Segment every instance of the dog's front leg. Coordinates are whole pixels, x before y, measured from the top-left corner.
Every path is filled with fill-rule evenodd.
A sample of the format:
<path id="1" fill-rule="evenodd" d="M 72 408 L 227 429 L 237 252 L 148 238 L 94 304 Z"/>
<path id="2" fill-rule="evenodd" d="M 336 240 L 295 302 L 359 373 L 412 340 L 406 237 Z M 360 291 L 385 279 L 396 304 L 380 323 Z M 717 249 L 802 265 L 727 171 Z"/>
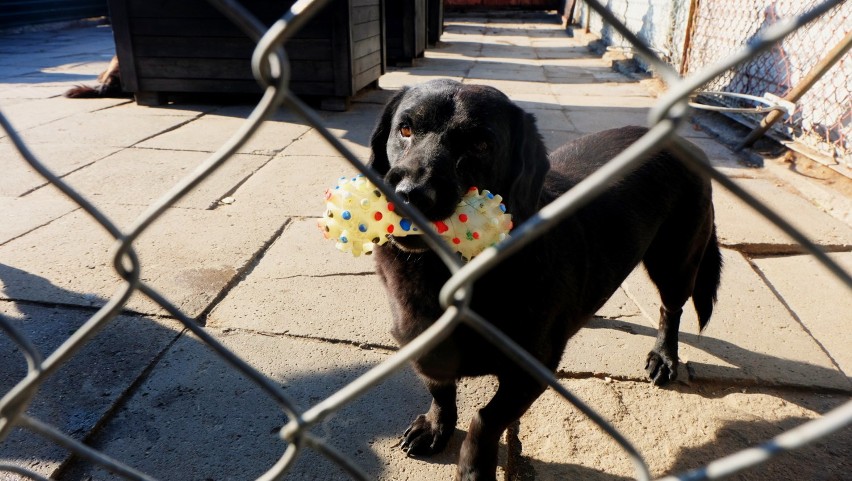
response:
<path id="1" fill-rule="evenodd" d="M 421 376 L 433 398 L 429 411 L 418 416 L 404 433 L 401 448 L 409 455 L 431 455 L 443 451 L 455 429 L 457 420 L 456 391 L 456 381 L 446 382 L 440 382 Z"/>
<path id="2" fill-rule="evenodd" d="M 498 376 L 500 386 L 491 401 L 473 417 L 466 437 L 461 448 L 456 481 L 489 481 L 496 480 L 496 473 L 499 441 L 502 434 L 512 422 L 520 418 L 544 390 L 545 386 L 537 383 L 525 373 L 518 372 L 511 376 Z"/>

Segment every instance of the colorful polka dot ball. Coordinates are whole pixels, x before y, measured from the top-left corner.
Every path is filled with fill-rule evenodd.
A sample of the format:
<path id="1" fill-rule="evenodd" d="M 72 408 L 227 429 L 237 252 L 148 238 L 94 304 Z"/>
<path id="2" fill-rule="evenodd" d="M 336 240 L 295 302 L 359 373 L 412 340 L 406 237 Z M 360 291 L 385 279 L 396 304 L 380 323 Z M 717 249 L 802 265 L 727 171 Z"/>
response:
<path id="1" fill-rule="evenodd" d="M 469 260 L 489 247 L 498 243 L 506 238 L 513 226 L 510 214 L 506 213 L 506 209 L 501 196 L 493 194 L 487 190 L 480 192 L 477 187 L 471 187 L 458 204 L 453 215 L 447 219 L 433 223 L 434 227 L 441 236 L 449 241 L 452 246 L 465 260 Z"/>
<path id="2" fill-rule="evenodd" d="M 401 217 L 395 212 L 394 205 L 365 177 L 360 174 L 354 177 L 340 177 L 336 186 L 325 191 L 326 208 L 323 217 L 318 224 L 325 238 L 334 240 L 337 248 L 342 251 L 351 253 L 356 257 L 362 254 L 371 254 L 374 246 L 386 243 L 388 234 L 401 235 L 417 231 L 410 221 Z"/>
<path id="3" fill-rule="evenodd" d="M 339 250 L 352 253 L 356 257 L 362 254 L 371 254 L 375 246 L 386 243 L 390 235 L 398 237 L 423 233 L 407 219 L 397 214 L 393 205 L 363 174 L 352 177 L 341 177 L 335 187 L 325 190 L 326 209 L 318 224 L 325 238 L 333 241 Z M 476 187 L 471 187 L 459 203 L 452 216 L 441 221 L 433 222 L 431 226 L 466 260 L 470 260 L 487 248 L 505 239 L 512 227 L 511 215 L 507 213 L 501 197 L 486 190 L 481 191 Z"/>

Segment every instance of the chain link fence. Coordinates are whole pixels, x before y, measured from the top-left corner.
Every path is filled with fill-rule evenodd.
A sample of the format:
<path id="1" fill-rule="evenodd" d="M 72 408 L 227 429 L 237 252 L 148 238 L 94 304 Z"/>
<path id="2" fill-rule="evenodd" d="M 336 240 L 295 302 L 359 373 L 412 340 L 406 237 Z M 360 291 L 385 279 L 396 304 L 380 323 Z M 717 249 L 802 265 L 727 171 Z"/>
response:
<path id="1" fill-rule="evenodd" d="M 703 86 L 703 90 L 746 94 L 762 97 L 767 93 L 786 98 L 830 52 L 852 32 L 852 3 L 842 2 L 815 21 L 798 29 L 763 53 L 755 56 L 736 68 L 725 71 Z M 775 124 L 774 130 L 783 137 L 793 139 L 847 168 L 852 168 L 852 55 L 847 52 L 840 57 L 839 62 L 830 69 L 799 98 L 793 112 L 782 122 Z M 732 0 L 723 2 L 697 2 L 685 65 L 685 74 L 694 73 L 752 42 L 762 33 L 783 19 L 799 15 L 819 4 L 819 0 Z M 714 97 L 715 101 L 732 108 L 754 107 L 754 103 L 733 97 Z M 762 117 L 740 115 L 741 120 L 753 125 L 759 123 Z"/>
<path id="2" fill-rule="evenodd" d="M 215 339 L 165 297 L 142 280 L 134 243 L 163 213 L 229 159 L 279 106 L 287 106 L 311 125 L 353 165 L 371 180 L 416 223 L 427 225 L 424 215 L 411 209 L 321 124 L 321 118 L 288 92 L 289 66 L 282 44 L 312 15 L 328 1 L 298 1 L 284 17 L 267 29 L 235 0 L 210 0 L 216 6 L 258 43 L 252 61 L 254 74 L 265 90 L 262 99 L 245 122 L 229 141 L 153 205 L 127 229 L 121 229 L 101 211 L 43 165 L 0 113 L 0 124 L 28 163 L 81 207 L 116 239 L 113 267 L 124 280 L 116 294 L 61 345 L 46 357 L 12 324 L 0 316 L 0 329 L 14 342 L 27 362 L 27 375 L 0 400 L 0 440 L 6 439 L 12 429 L 18 427 L 40 436 L 127 479 L 150 481 L 151 477 L 80 442 L 60 430 L 26 413 L 39 387 L 105 326 L 114 320 L 134 292 L 152 299 L 273 400 L 289 420 L 279 433 L 288 443 L 285 453 L 258 479 L 267 480 L 283 478 L 304 449 L 312 449 L 340 466 L 352 479 L 367 480 L 371 477 L 351 459 L 338 451 L 311 429 L 436 345 L 459 323 L 465 323 L 482 334 L 533 375 L 576 406 L 622 446 L 635 465 L 636 479 L 647 480 L 651 478 L 641 454 L 614 428 L 561 385 L 551 372 L 469 307 L 470 285 L 495 265 L 583 206 L 609 185 L 640 165 L 646 154 L 667 145 L 691 167 L 712 177 L 778 225 L 852 289 L 852 277 L 768 206 L 763 205 L 714 168 L 693 157 L 671 135 L 688 114 L 687 99 L 696 89 L 745 61 L 770 53 L 782 38 L 840 4 L 843 0 L 824 1 L 793 20 L 778 22 L 763 31 L 748 47 L 682 79 L 596 0 L 587 3 L 628 40 L 664 76 L 671 88 L 651 112 L 649 133 L 586 180 L 546 207 L 524 224 L 517 227 L 512 237 L 463 265 L 436 233 L 425 229 L 428 243 L 440 254 L 453 274 L 441 292 L 445 313 L 419 337 L 345 387 L 306 410 L 299 410 L 281 388 Z M 704 468 L 665 479 L 715 479 L 760 463 L 776 454 L 793 449 L 852 423 L 852 400 L 816 420 L 808 422 L 761 445 L 713 462 Z M 32 479 L 45 479 L 40 475 L 13 464 L 0 464 L 0 470 Z"/>

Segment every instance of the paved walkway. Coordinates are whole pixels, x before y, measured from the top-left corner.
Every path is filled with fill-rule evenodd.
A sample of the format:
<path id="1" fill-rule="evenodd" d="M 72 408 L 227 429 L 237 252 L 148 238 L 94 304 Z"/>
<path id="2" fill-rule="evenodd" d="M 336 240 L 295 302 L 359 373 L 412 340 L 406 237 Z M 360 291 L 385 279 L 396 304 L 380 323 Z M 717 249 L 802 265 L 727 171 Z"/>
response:
<path id="1" fill-rule="evenodd" d="M 570 342 L 558 372 L 566 386 L 598 410 L 640 448 L 655 476 L 693 468 L 776 435 L 849 399 L 852 364 L 851 295 L 785 237 L 727 192 L 717 189 L 716 206 L 726 265 L 717 310 L 707 330 L 699 337 L 692 317 L 684 321 L 681 382 L 661 390 L 644 381 L 643 361 L 653 341 L 657 296 L 640 270 L 634 273 L 593 322 Z M 385 359 L 396 349 L 389 333 L 389 312 L 369 258 L 353 259 L 334 250 L 316 233 L 315 218 L 322 210 L 321 192 L 348 168 L 315 131 L 289 113 L 281 111 L 227 164 L 169 211 L 136 242 L 144 278 L 223 343 L 275 381 L 301 408 L 312 406 Z M 159 479 L 202 480 L 254 479 L 275 463 L 285 447 L 276 434 L 286 420 L 274 404 L 153 303 L 136 294 L 122 314 L 46 383 L 27 412 Z M 108 26 L 0 36 L 0 107 L 37 155 L 121 226 L 126 226 L 237 129 L 252 107 L 214 102 L 147 108 L 125 100 L 67 100 L 59 95 L 73 84 L 93 81 L 115 51 Z M 539 13 L 505 16 L 450 16 L 441 44 L 410 68 L 389 70 L 380 80 L 382 90 L 363 93 L 346 113 L 322 113 L 332 131 L 364 159 L 370 133 L 389 91 L 440 76 L 499 87 L 536 117 L 549 148 L 588 132 L 628 124 L 643 124 L 655 98 L 647 85 L 614 72 L 607 62 L 586 49 L 587 38 L 566 38 L 556 19 Z M 115 292 L 120 283 L 111 266 L 110 239 L 104 231 L 21 161 L 5 136 L 0 138 L 0 316 L 19 326 L 44 353 L 50 353 Z M 449 480 L 469 416 L 494 391 L 490 378 L 462 381 L 460 424 L 448 452 L 433 459 L 408 459 L 395 445 L 411 419 L 428 407 L 429 397 L 411 372 L 405 370 L 371 391 L 314 431 L 360 464 L 374 478 L 388 480 Z M 548 391 L 502 444 L 501 472 L 512 479 L 627 479 L 633 471 L 625 456 L 585 418 Z M 706 151 L 716 165 L 803 228 L 848 269 L 852 269 L 852 228 L 813 204 L 766 169 L 745 168 L 730 151 L 697 128 L 686 127 L 682 132 Z M 736 479 L 848 479 L 852 469 L 852 433 L 848 430 Z M 0 444 L 0 462 L 11 462 L 59 479 L 111 479 L 105 471 L 71 459 L 64 449 L 19 428 Z M 0 392 L 5 393 L 25 375 L 25 362 L 6 337 L 0 337 Z M 345 479 L 336 466 L 310 451 L 299 459 L 289 479 Z"/>

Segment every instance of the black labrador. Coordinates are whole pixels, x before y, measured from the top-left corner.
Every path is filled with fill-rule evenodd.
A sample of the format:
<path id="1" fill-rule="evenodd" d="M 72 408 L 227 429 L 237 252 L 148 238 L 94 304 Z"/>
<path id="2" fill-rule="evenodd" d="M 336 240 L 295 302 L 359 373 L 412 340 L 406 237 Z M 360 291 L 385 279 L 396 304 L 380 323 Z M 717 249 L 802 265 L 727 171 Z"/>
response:
<path id="1" fill-rule="evenodd" d="M 676 378 L 678 361 L 678 328 L 683 305 L 692 296 L 701 329 L 707 324 L 715 302 L 721 269 L 709 180 L 691 171 L 670 153 L 662 151 L 567 220 L 508 259 L 475 283 L 472 307 L 552 370 L 556 368 L 567 341 L 605 302 L 641 261 L 660 292 L 662 303 L 657 341 L 647 357 L 645 369 L 655 384 L 664 384 Z M 372 135 L 370 164 L 406 200 L 433 221 L 448 217 L 469 187 L 476 186 L 502 195 L 516 226 L 521 223 L 625 149 L 648 130 L 638 127 L 625 127 L 588 135 L 565 145 L 548 156 L 533 118 L 493 87 L 438 80 L 401 90 L 389 101 Z M 456 382 L 461 377 L 494 374 L 500 385 L 492 400 L 472 419 L 460 452 L 457 480 L 495 480 L 498 440 L 506 428 L 523 414 L 545 388 L 470 328 L 461 324 L 445 341 L 413 363 L 434 399 L 428 412 L 417 417 L 403 436 L 401 447 L 410 455 L 428 455 L 443 450 L 457 423 Z M 443 313 L 437 296 L 450 271 L 419 236 L 395 238 L 375 250 L 376 269 L 388 292 L 394 320 L 392 333 L 400 344 L 405 344 L 421 333 Z"/>

